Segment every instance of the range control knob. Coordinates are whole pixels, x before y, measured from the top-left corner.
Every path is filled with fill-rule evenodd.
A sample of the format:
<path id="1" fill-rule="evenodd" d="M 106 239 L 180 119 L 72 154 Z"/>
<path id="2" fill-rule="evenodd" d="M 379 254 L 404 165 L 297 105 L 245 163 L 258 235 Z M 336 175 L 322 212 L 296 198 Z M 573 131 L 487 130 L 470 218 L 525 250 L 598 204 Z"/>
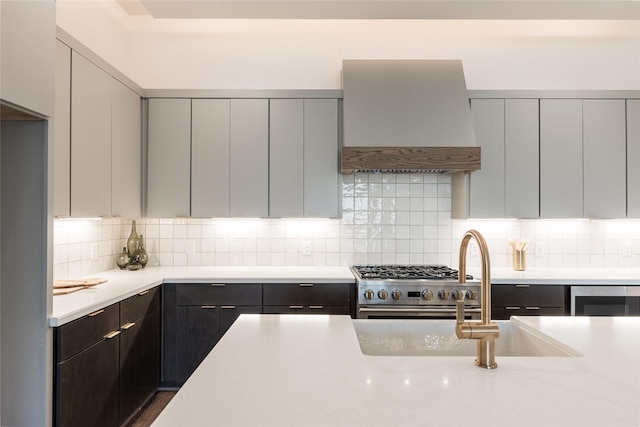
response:
<path id="1" fill-rule="evenodd" d="M 387 290 L 383 289 L 378 292 L 378 297 L 383 300 L 386 300 L 388 296 L 388 294 Z"/>
<path id="2" fill-rule="evenodd" d="M 478 294 L 478 292 L 474 290 L 468 290 L 466 294 L 467 299 L 472 300 L 477 300 Z"/>
<path id="3" fill-rule="evenodd" d="M 374 291 L 370 289 L 366 289 L 368 290 L 365 290 L 364 295 L 365 299 L 369 300 L 373 299 L 374 295 Z"/>
<path id="4" fill-rule="evenodd" d="M 426 300 L 431 300 L 433 297 L 433 292 L 430 290 L 426 289 L 422 291 L 422 298 Z"/>
<path id="5" fill-rule="evenodd" d="M 454 290 L 453 292 L 453 296 L 456 301 L 463 301 L 465 296 L 465 295 L 464 291 L 460 290 Z"/>
<path id="6" fill-rule="evenodd" d="M 402 294 L 403 293 L 399 290 L 397 289 L 393 291 L 392 294 L 393 299 L 398 300 L 401 298 Z"/>
<path id="7" fill-rule="evenodd" d="M 448 290 L 444 289 L 443 289 L 439 291 L 438 295 L 441 300 L 448 300 L 450 296 L 450 292 Z"/>

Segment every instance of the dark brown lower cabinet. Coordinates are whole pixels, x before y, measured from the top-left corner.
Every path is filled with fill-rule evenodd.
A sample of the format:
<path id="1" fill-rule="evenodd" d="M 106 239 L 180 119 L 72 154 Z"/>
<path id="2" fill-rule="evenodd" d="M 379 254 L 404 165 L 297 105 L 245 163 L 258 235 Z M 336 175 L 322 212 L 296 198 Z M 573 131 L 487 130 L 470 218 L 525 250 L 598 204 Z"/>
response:
<path id="1" fill-rule="evenodd" d="M 155 393 L 160 382 L 161 328 L 161 319 L 160 310 L 156 310 L 136 321 L 130 328 L 122 331 L 120 338 L 120 391 L 119 396 L 120 406 L 120 425 L 126 425 L 140 411 L 143 406 Z"/>
<path id="2" fill-rule="evenodd" d="M 492 319 L 499 320 L 507 320 L 512 316 L 561 316 L 570 314 L 570 310 L 569 287 L 564 285 L 539 285 L 517 284 L 495 284 L 491 286 L 492 313 Z"/>
<path id="3" fill-rule="evenodd" d="M 156 288 L 136 295 L 54 329 L 55 360 L 54 379 L 54 425 L 58 427 L 93 426 L 115 427 L 127 425 L 157 389 L 160 377 L 161 333 L 160 289 Z"/>
<path id="4" fill-rule="evenodd" d="M 57 381 L 56 394 L 56 425 L 63 427 L 87 426 L 106 427 L 117 427 L 119 423 L 118 415 L 119 387 L 119 336 L 108 339 L 104 339 L 64 361 L 56 364 L 56 375 Z"/>
<path id="5" fill-rule="evenodd" d="M 262 306 L 177 306 L 176 311 L 176 360 L 177 364 L 176 369 L 177 376 L 175 381 L 184 382 L 189 377 L 209 353 L 240 314 L 245 313 L 260 314 Z"/>
<path id="6" fill-rule="evenodd" d="M 354 298 L 353 292 L 355 287 L 351 284 L 345 283 L 316 284 L 311 283 L 278 283 L 274 284 L 265 284 L 263 288 L 263 312 L 271 314 L 338 314 L 349 315 L 354 313 L 352 305 Z"/>

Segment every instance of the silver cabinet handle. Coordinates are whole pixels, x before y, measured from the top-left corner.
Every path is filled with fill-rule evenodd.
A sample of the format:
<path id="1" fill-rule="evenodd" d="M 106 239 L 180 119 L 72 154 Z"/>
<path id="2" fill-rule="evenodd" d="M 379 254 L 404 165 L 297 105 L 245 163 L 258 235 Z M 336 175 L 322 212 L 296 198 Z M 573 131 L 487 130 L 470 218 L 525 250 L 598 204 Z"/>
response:
<path id="1" fill-rule="evenodd" d="M 121 326 L 122 331 L 123 330 L 126 330 L 134 326 L 135 324 L 135 322 L 130 322 L 126 324 Z"/>
<path id="2" fill-rule="evenodd" d="M 87 316 L 89 317 L 93 317 L 98 315 L 104 312 L 106 310 L 102 309 L 99 309 L 101 310 L 98 310 L 94 312 L 88 314 Z"/>
<path id="3" fill-rule="evenodd" d="M 111 339 L 120 334 L 122 332 L 119 330 L 111 332 L 103 337 L 106 339 Z"/>
<path id="4" fill-rule="evenodd" d="M 321 305 L 313 305 L 309 306 L 309 309 L 321 309 L 325 308 Z"/>
<path id="5" fill-rule="evenodd" d="M 518 310 L 521 308 L 517 306 L 508 306 L 504 308 L 507 310 Z"/>
<path id="6" fill-rule="evenodd" d="M 147 290 L 143 291 L 137 294 L 138 296 L 142 296 L 149 293 L 150 291 L 151 290 Z"/>
<path id="7" fill-rule="evenodd" d="M 315 285 L 312 283 L 301 283 L 300 282 L 299 287 L 312 287 Z"/>
<path id="8" fill-rule="evenodd" d="M 540 310 L 540 307 L 532 306 L 525 306 L 525 309 L 528 310 Z"/>
<path id="9" fill-rule="evenodd" d="M 225 305 L 221 306 L 221 309 L 234 309 L 237 307 L 234 305 Z"/>
<path id="10" fill-rule="evenodd" d="M 214 305 L 205 305 L 201 306 L 201 309 L 214 309 L 217 307 Z"/>
<path id="11" fill-rule="evenodd" d="M 527 284 L 518 284 L 514 286 L 517 288 L 528 288 L 531 286 Z"/>
<path id="12" fill-rule="evenodd" d="M 215 287 L 224 287 L 227 285 L 223 283 L 211 283 L 210 286 Z"/>
<path id="13" fill-rule="evenodd" d="M 291 305 L 290 304 L 289 309 L 302 309 L 305 308 L 301 305 Z"/>

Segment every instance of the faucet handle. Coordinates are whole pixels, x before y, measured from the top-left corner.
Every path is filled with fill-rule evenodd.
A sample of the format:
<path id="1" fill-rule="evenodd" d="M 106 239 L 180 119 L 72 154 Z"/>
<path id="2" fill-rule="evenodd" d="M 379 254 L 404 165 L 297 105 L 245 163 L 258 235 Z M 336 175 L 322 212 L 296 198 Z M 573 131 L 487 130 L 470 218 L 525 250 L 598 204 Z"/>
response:
<path id="1" fill-rule="evenodd" d="M 464 301 L 457 300 L 456 305 L 456 323 L 460 324 L 465 322 L 465 314 L 464 305 L 465 307 Z"/>

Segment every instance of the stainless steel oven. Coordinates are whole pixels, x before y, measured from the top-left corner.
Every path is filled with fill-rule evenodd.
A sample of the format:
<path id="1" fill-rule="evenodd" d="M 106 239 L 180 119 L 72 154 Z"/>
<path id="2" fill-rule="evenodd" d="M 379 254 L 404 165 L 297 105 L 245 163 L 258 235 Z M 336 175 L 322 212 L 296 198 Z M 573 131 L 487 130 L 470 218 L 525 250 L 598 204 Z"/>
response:
<path id="1" fill-rule="evenodd" d="M 571 316 L 640 316 L 640 286 L 571 286 Z"/>
<path id="2" fill-rule="evenodd" d="M 396 319 L 456 319 L 456 302 L 460 300 L 465 302 L 465 319 L 480 319 L 480 282 L 469 275 L 465 284 L 459 284 L 457 270 L 441 265 L 355 265 L 351 268 L 357 280 L 358 292 L 357 317 L 363 319 L 391 318 Z"/>

